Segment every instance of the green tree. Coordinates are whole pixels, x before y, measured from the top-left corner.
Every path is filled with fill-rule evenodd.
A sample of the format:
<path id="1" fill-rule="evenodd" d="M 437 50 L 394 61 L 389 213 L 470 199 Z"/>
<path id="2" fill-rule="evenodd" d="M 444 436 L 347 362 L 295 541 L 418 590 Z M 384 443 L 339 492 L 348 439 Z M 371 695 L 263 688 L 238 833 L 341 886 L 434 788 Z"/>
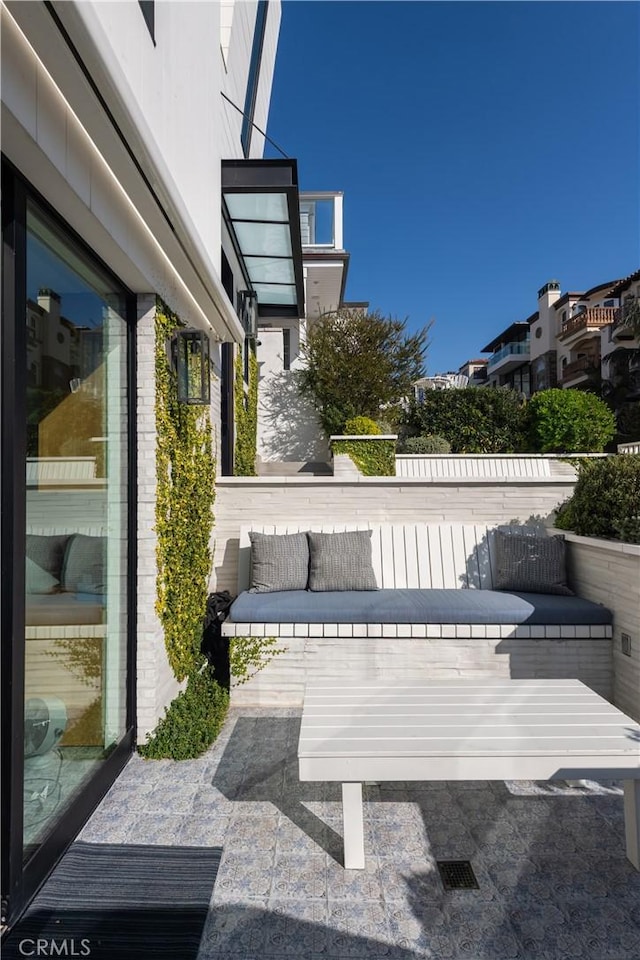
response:
<path id="1" fill-rule="evenodd" d="M 523 450 L 523 417 L 524 403 L 517 391 L 506 388 L 466 387 L 454 389 L 425 391 L 423 401 L 411 404 L 404 417 L 403 432 L 406 436 L 436 435 L 447 440 L 453 453 L 506 453 Z"/>
<path id="2" fill-rule="evenodd" d="M 607 405 L 594 394 L 584 391 L 554 388 L 534 394 L 527 405 L 528 434 L 531 448 L 542 453 L 602 452 L 607 443 L 614 437 L 616 427 L 614 415 Z"/>
<path id="3" fill-rule="evenodd" d="M 430 323 L 412 335 L 407 332 L 407 321 L 384 316 L 378 310 L 364 315 L 363 311 L 346 309 L 322 317 L 311 326 L 302 353 L 305 366 L 298 374 L 300 391 L 309 397 L 318 413 L 321 425 L 328 435 L 341 433 L 347 420 L 356 416 L 366 416 L 376 420 L 380 415 L 381 407 L 397 403 L 412 392 L 412 383 L 423 374 Z"/>

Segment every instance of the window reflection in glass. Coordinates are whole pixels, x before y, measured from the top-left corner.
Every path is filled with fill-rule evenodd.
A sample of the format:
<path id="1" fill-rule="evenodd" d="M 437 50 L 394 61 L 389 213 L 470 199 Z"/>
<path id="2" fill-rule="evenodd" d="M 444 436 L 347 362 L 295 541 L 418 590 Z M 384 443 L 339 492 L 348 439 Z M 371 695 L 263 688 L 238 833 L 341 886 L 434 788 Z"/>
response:
<path id="1" fill-rule="evenodd" d="M 127 402 L 127 333 L 124 292 L 37 205 L 30 204 L 27 219 L 27 428 L 24 844 L 25 858 L 31 854 L 125 732 L 126 714 Z"/>

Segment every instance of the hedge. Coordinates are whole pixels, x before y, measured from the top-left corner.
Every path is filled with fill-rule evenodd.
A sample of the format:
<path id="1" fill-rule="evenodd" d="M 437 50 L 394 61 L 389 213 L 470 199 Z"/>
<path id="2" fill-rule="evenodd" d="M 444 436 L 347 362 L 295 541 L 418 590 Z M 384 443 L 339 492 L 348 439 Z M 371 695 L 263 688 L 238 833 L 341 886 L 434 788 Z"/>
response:
<path id="1" fill-rule="evenodd" d="M 524 445 L 524 403 L 519 393 L 507 388 L 487 388 L 467 387 L 454 389 L 427 391 L 421 403 L 413 402 L 404 417 L 404 433 L 410 436 L 437 435 L 447 440 L 453 453 L 507 453 L 522 450 Z"/>
<path id="2" fill-rule="evenodd" d="M 556 527 L 574 532 L 579 535 L 615 539 L 630 543 L 640 543 L 640 455 L 630 454 L 621 454 L 602 459 L 585 459 L 578 464 L 579 475 L 572 497 L 559 508 L 555 523 Z"/>

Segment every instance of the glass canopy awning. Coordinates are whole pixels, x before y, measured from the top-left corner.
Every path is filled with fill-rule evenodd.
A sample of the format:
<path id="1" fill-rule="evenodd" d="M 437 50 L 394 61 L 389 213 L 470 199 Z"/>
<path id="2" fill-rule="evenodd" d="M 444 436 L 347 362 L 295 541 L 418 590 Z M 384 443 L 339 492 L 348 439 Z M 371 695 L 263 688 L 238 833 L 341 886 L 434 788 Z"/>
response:
<path id="1" fill-rule="evenodd" d="M 257 296 L 258 318 L 293 319 L 304 316 L 304 294 L 298 186 L 296 160 L 222 160 L 222 198 L 223 212 L 233 242 L 251 288 Z"/>

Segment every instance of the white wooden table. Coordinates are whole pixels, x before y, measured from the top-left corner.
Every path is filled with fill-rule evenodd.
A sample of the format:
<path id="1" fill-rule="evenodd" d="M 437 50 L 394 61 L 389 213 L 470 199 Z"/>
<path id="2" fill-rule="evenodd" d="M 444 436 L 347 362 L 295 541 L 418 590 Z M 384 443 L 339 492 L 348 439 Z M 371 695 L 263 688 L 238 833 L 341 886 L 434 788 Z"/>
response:
<path id="1" fill-rule="evenodd" d="M 577 680 L 514 680 L 484 679 L 418 680 L 399 683 L 371 682 L 345 679 L 342 685 L 334 680 L 320 681 L 306 686 L 298 751 L 300 781 L 342 781 L 345 868 L 364 869 L 362 782 L 369 781 L 568 779 L 602 778 L 623 779 L 627 856 L 640 871 L 640 725 Z"/>

